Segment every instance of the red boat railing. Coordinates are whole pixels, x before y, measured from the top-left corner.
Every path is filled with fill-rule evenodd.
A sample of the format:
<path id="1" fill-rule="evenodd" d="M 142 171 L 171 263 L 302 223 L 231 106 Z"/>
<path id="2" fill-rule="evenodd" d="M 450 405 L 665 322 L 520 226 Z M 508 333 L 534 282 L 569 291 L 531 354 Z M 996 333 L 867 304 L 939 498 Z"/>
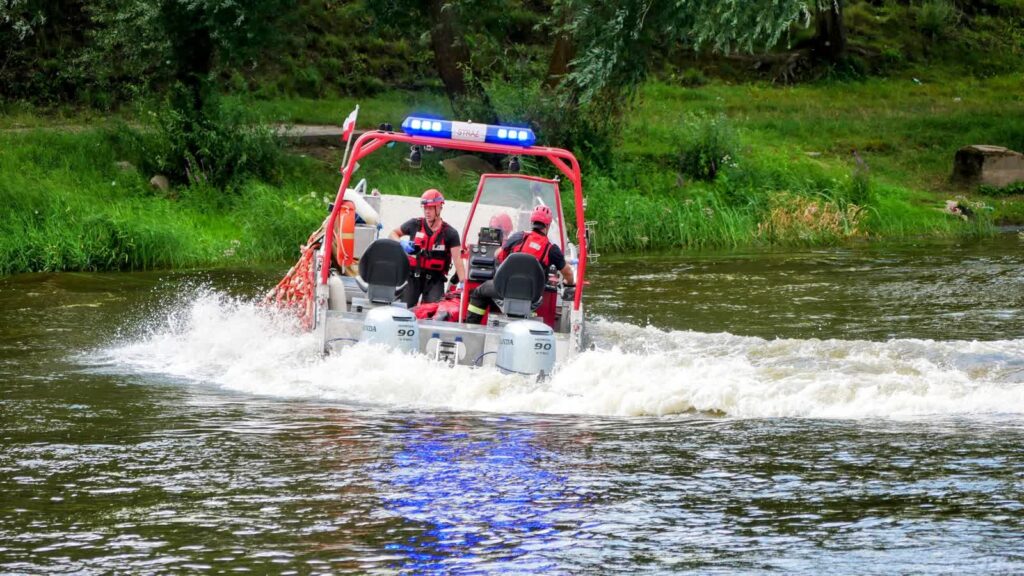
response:
<path id="1" fill-rule="evenodd" d="M 576 242 L 579 252 L 579 259 L 576 271 L 576 287 L 573 305 L 574 310 L 580 310 L 584 285 L 587 257 L 586 231 L 580 166 L 572 152 L 557 148 L 534 146 L 526 147 L 410 135 L 396 132 L 368 131 L 358 137 L 346 164 L 342 169 L 342 180 L 323 237 L 325 259 L 332 254 L 333 231 L 347 190 L 358 161 L 391 142 L 395 142 L 439 148 L 515 156 L 534 156 L 548 159 L 573 185 L 576 222 Z M 326 265 L 320 269 L 319 284 L 327 284 L 330 266 Z"/>

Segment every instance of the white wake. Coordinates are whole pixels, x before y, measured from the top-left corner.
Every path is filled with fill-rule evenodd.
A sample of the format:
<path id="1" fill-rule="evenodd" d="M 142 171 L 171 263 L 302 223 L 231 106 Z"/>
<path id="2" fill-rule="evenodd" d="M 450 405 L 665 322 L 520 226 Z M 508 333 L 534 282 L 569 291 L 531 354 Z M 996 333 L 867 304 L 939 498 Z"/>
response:
<path id="1" fill-rule="evenodd" d="M 299 333 L 290 319 L 273 314 L 251 302 L 236 301 L 210 290 L 199 290 L 193 300 L 154 322 L 144 333 L 109 347 L 90 357 L 124 372 L 165 375 L 248 394 L 380 405 L 391 407 L 499 412 L 562 413 L 625 416 L 678 414 L 696 411 L 745 418 L 768 417 L 883 418 L 928 415 L 1024 414 L 1024 340 L 981 342 L 901 339 L 888 341 L 766 339 L 722 334 L 662 330 L 600 320 L 590 325 L 599 347 L 562 366 L 548 382 L 501 374 L 492 369 L 449 368 L 418 356 L 409 356 L 362 345 L 352 346 L 324 359 L 315 354 L 313 336 Z"/>

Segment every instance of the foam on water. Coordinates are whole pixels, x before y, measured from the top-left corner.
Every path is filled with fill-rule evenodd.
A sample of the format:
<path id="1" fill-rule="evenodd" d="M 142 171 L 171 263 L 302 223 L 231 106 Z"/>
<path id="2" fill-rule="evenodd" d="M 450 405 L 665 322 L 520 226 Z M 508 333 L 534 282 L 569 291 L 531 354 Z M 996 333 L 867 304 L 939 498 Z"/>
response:
<path id="1" fill-rule="evenodd" d="M 900 339 L 885 342 L 803 339 L 777 340 L 686 331 L 667 331 L 603 320 L 590 324 L 599 347 L 562 366 L 549 382 L 501 374 L 492 369 L 449 368 L 418 356 L 408 356 L 359 344 L 323 359 L 316 354 L 314 337 L 296 330 L 293 322 L 249 302 L 236 301 L 210 290 L 199 290 L 190 303 L 178 307 L 141 336 L 102 350 L 99 360 L 127 372 L 167 375 L 248 394 L 412 408 L 633 416 L 674 414 L 698 411 L 745 418 L 786 416 L 844 418 L 1024 413 L 1024 340 L 981 342 Z"/>

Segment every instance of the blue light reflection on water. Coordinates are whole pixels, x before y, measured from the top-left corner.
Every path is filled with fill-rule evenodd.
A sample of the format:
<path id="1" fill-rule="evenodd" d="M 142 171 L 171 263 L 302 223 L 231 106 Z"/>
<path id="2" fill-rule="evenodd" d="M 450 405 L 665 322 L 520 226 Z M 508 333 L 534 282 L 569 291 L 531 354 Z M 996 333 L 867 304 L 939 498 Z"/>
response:
<path id="1" fill-rule="evenodd" d="M 423 527 L 420 533 L 386 545 L 386 549 L 404 557 L 394 568 L 415 573 L 457 573 L 499 572 L 551 574 L 560 571 L 557 563 L 543 553 L 567 547 L 569 541 L 560 534 L 559 520 L 564 512 L 580 507 L 581 496 L 568 489 L 567 477 L 544 469 L 545 450 L 538 444 L 536 432 L 530 429 L 505 429 L 489 432 L 485 438 L 479 431 L 441 431 L 421 428 L 409 430 L 405 435 L 405 448 L 394 456 L 393 465 L 380 479 L 395 491 L 385 498 L 385 508 L 409 522 Z"/>

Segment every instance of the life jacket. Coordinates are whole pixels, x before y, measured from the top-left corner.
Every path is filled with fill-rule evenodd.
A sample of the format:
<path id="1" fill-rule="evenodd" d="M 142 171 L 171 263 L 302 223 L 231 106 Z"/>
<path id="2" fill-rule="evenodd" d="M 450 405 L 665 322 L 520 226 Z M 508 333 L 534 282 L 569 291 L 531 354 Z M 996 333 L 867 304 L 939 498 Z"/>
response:
<path id="1" fill-rule="evenodd" d="M 534 231 L 530 231 L 524 235 L 520 241 L 510 247 L 509 253 L 525 253 L 535 257 L 539 261 L 546 273 L 550 263 L 549 255 L 552 244 L 548 239 L 546 235 Z"/>
<path id="2" fill-rule="evenodd" d="M 434 272 L 446 273 L 451 263 L 451 247 L 447 246 L 444 233 L 448 225 L 444 221 L 432 235 L 428 236 L 424 218 L 420 218 L 420 231 L 416 233 L 413 241 L 419 250 L 416 255 L 408 255 L 410 265 L 414 270 L 419 269 Z"/>

